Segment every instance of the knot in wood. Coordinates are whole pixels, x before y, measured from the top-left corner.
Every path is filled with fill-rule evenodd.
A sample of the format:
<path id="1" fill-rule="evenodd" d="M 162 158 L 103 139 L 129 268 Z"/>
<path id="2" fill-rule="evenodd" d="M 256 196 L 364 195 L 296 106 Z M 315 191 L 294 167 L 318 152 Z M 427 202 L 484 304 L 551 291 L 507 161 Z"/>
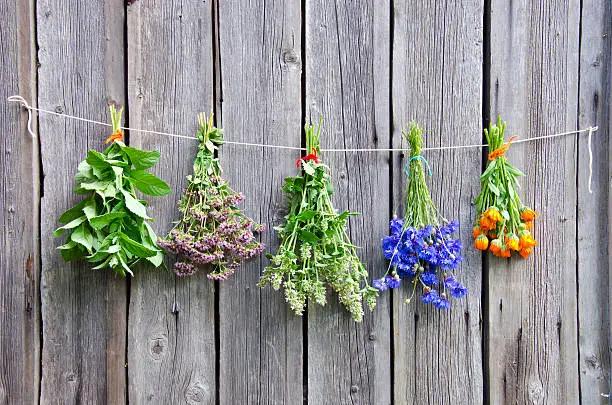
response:
<path id="1" fill-rule="evenodd" d="M 209 390 L 207 386 L 198 381 L 193 383 L 188 386 L 185 392 L 185 399 L 188 404 L 198 404 L 208 402 L 207 399 L 209 396 Z"/>
<path id="2" fill-rule="evenodd" d="M 54 111 L 59 114 L 63 114 L 65 110 L 63 106 L 59 105 L 54 108 Z"/>
<path id="3" fill-rule="evenodd" d="M 158 360 L 165 356 L 168 343 L 167 337 L 162 336 L 160 337 L 156 337 L 151 339 L 149 343 L 149 347 L 151 356 L 156 360 Z"/>
<path id="4" fill-rule="evenodd" d="M 351 393 L 355 393 L 359 392 L 359 387 L 356 385 L 352 385 L 350 388 Z"/>
<path id="5" fill-rule="evenodd" d="M 282 52 L 282 60 L 285 65 L 299 65 L 300 63 L 300 59 L 294 49 L 287 49 Z"/>

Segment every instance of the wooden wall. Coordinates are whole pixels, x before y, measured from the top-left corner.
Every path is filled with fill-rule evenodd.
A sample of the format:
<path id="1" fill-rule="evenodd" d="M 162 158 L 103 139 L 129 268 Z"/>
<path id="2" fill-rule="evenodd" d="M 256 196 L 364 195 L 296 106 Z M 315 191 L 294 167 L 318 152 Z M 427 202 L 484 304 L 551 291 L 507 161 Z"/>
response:
<path id="1" fill-rule="evenodd" d="M 101 150 L 108 134 L 105 127 L 45 114 L 33 115 L 34 139 L 27 132 L 28 113 L 16 105 L 0 101 L 0 118 L 4 131 L 0 149 L 1 186 L 0 191 L 0 404 L 516 404 L 610 404 L 610 278 L 611 178 L 612 6 L 609 0 L 477 0 L 451 1 L 195 0 L 8 0 L 0 3 L 0 100 L 17 93 L 39 108 L 106 122 L 108 103 L 123 105 L 128 126 L 192 135 L 198 111 L 213 112 L 228 140 L 301 146 L 303 121 L 324 116 L 323 148 L 384 148 L 401 146 L 401 131 L 413 118 L 426 128 L 426 146 L 482 143 L 482 128 L 501 114 L 510 132 L 524 138 L 598 125 L 593 138 L 592 194 L 588 192 L 589 154 L 586 134 L 513 145 L 507 156 L 529 175 L 521 181 L 523 201 L 541 213 L 534 231 L 540 243 L 530 259 L 505 261 L 482 255 L 471 247 L 471 230 L 483 161 L 482 150 L 470 149 L 426 153 L 433 170 L 431 194 L 446 217 L 459 219 L 466 258 L 459 273 L 471 293 L 446 313 L 406 300 L 408 293 L 401 289 L 383 295 L 359 325 L 332 298 L 325 308 L 312 307 L 302 319 L 289 312 L 281 293 L 255 287 L 266 257 L 251 261 L 226 282 L 211 282 L 203 274 L 187 279 L 142 267 L 134 279 L 120 279 L 80 262 L 65 264 L 55 248 L 63 241 L 51 236 L 60 213 L 80 199 L 71 192 L 76 167 L 90 148 Z M 335 206 L 362 213 L 350 219 L 349 232 L 372 276 L 383 274 L 386 265 L 379 246 L 391 217 L 402 214 L 404 154 L 398 153 L 344 153 L 326 154 L 336 185 Z M 243 206 L 249 216 L 269 226 L 262 238 L 270 252 L 279 244 L 271 227 L 282 220 L 286 207 L 280 188 L 284 177 L 293 175 L 299 152 L 226 145 L 219 155 L 232 186 L 247 196 Z M 172 195 L 149 199 L 156 232 L 168 232 L 197 145 L 192 141 L 133 132 L 126 135 L 129 145 L 161 151 L 162 160 L 153 170 L 173 187 Z"/>

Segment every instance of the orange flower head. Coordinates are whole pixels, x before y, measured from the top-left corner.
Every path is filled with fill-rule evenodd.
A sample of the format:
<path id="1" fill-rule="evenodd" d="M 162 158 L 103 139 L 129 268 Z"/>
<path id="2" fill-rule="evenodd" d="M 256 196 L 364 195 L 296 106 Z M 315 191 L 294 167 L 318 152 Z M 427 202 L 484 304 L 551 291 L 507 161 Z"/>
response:
<path id="1" fill-rule="evenodd" d="M 491 207 L 485 211 L 483 215 L 487 217 L 491 222 L 495 223 L 503 220 L 503 218 L 498 209 L 494 207 Z"/>
<path id="2" fill-rule="evenodd" d="M 501 250 L 502 246 L 502 241 L 499 239 L 493 239 L 490 243 L 489 249 L 494 255 L 498 256 Z"/>
<path id="3" fill-rule="evenodd" d="M 475 248 L 482 251 L 487 250 L 489 244 L 488 239 L 485 235 L 481 234 L 475 239 L 474 244 Z"/>
<path id="4" fill-rule="evenodd" d="M 538 215 L 538 213 L 533 210 L 529 209 L 530 208 L 526 208 L 521 211 L 521 218 L 525 221 L 533 221 Z"/>
<path id="5" fill-rule="evenodd" d="M 527 248 L 519 250 L 519 254 L 524 258 L 527 258 L 531 253 L 532 249 L 530 248 Z"/>
<path id="6" fill-rule="evenodd" d="M 507 234 L 505 238 L 505 242 L 507 246 L 510 250 L 513 250 L 518 251 L 519 249 L 519 238 L 514 234 Z"/>
<path id="7" fill-rule="evenodd" d="M 490 230 L 495 229 L 495 223 L 493 222 L 487 217 L 483 215 L 481 217 L 479 221 L 479 225 L 482 230 L 486 231 Z"/>
<path id="8" fill-rule="evenodd" d="M 524 222 L 525 229 L 530 231 L 531 229 L 532 231 L 533 225 L 533 221 L 528 221 Z"/>
<path id="9" fill-rule="evenodd" d="M 107 140 L 106 138 L 105 144 L 107 144 L 110 142 L 112 142 L 118 140 L 122 140 L 123 138 L 123 132 L 119 129 L 117 129 Z"/>
<path id="10" fill-rule="evenodd" d="M 507 246 L 503 246 L 500 252 L 500 256 L 503 258 L 510 258 L 511 256 L 511 251 Z"/>
<path id="11" fill-rule="evenodd" d="M 477 226 L 476 225 L 473 229 L 472 234 L 473 238 L 475 239 L 480 235 L 483 233 L 481 229 Z"/>
<path id="12" fill-rule="evenodd" d="M 532 248 L 533 247 L 537 245 L 537 243 L 529 231 L 522 231 L 519 240 L 519 245 L 520 249 Z"/>

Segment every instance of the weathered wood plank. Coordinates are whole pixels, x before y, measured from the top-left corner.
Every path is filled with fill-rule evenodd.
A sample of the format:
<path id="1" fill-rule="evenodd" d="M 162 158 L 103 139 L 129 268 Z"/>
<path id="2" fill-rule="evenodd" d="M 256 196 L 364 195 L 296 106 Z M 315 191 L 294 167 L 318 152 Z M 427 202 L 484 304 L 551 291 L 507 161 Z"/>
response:
<path id="1" fill-rule="evenodd" d="M 489 382 L 491 403 L 520 404 L 579 403 L 576 268 L 576 140 L 572 136 L 511 146 L 507 156 L 528 175 L 521 181 L 523 202 L 542 214 L 535 222 L 534 234 L 539 243 L 531 257 L 525 260 L 515 257 L 511 261 L 490 258 L 488 294 L 489 308 L 488 360 L 490 368 Z M 577 126 L 579 17 L 580 2 L 572 0 L 562 2 L 530 1 L 509 2 L 494 0 L 491 5 L 490 120 L 500 115 L 508 122 L 508 136 L 517 134 L 524 138 L 570 130 Z"/>
<path id="2" fill-rule="evenodd" d="M 465 259 L 456 275 L 469 290 L 469 294 L 461 300 L 453 300 L 451 309 L 445 313 L 420 301 L 420 292 L 407 304 L 412 291 L 404 286 L 394 293 L 393 310 L 395 401 L 400 404 L 451 403 L 479 404 L 483 402 L 483 377 L 481 347 L 482 327 L 481 290 L 482 276 L 481 255 L 472 248 L 471 231 L 474 219 L 472 203 L 479 190 L 478 176 L 481 168 L 481 151 L 476 149 L 423 152 L 434 173 L 429 182 L 432 198 L 445 218 L 459 220 Z M 393 91 L 393 145 L 407 147 L 406 142 L 402 142 L 402 129 L 407 129 L 411 120 L 417 121 L 425 130 L 425 146 L 478 144 L 481 139 L 482 81 L 483 3 L 477 0 L 459 3 L 434 1 L 423 3 L 401 2 L 394 7 Z M 407 154 L 395 154 L 393 161 L 393 214 L 403 216 L 406 180 L 403 170 Z"/>
<path id="3" fill-rule="evenodd" d="M 607 180 L 610 168 L 609 151 L 609 112 L 606 107 L 609 102 L 608 86 L 611 76 L 611 48 L 609 36 L 612 32 L 612 2 L 604 0 L 587 0 L 582 3 L 580 50 L 580 83 L 578 128 L 585 128 L 592 125 L 599 125 L 599 131 L 593 135 L 593 194 L 589 193 L 588 185 L 589 167 L 588 136 L 580 136 L 578 146 L 578 251 L 578 296 L 580 393 L 582 404 L 600 403 L 604 402 L 602 394 L 610 394 L 610 351 L 609 328 L 610 320 L 608 286 L 609 259 L 607 254 L 608 232 L 595 231 L 605 229 L 609 203 Z"/>
<path id="4" fill-rule="evenodd" d="M 301 111 L 301 17 L 299 1 L 288 0 L 275 3 L 260 1 L 236 3 L 219 2 L 220 98 L 217 120 L 224 125 L 226 140 L 299 146 L 302 132 Z M 221 404 L 296 404 L 302 402 L 302 319 L 291 313 L 282 294 L 269 288 L 260 289 L 255 285 L 268 261 L 263 255 L 238 269 L 230 279 L 220 282 L 219 310 L 220 358 L 219 396 Z M 231 186 L 247 196 L 242 205 L 247 215 L 256 221 L 268 224 L 268 230 L 262 234 L 262 240 L 267 247 L 266 251 L 274 252 L 278 246 L 277 236 L 272 227 L 282 221 L 286 203 L 280 188 L 285 177 L 293 175 L 299 153 L 295 151 L 255 148 L 227 145 L 220 152 L 221 162 Z"/>
<path id="5" fill-rule="evenodd" d="M 42 257 L 41 296 L 43 332 L 41 403 L 105 403 L 109 401 L 124 402 L 125 360 L 125 280 L 115 280 L 108 272 L 95 272 L 84 262 L 65 264 L 55 248 L 63 241 L 51 236 L 60 214 L 80 199 L 72 191 L 77 164 L 86 156 L 87 148 L 102 150 L 108 133 L 108 129 L 43 114 L 39 118 L 44 180 L 41 205 L 41 237 Z M 39 105 L 43 108 L 108 122 L 108 103 L 122 104 L 124 99 L 123 54 L 123 2 L 115 0 L 96 3 L 41 1 L 37 3 Z"/>
<path id="6" fill-rule="evenodd" d="M 35 61 L 33 26 L 34 5 L 30 2 L 11 1 L 0 4 L 0 37 L 3 45 L 0 54 L 0 82 L 4 84 L 0 89 L 0 122 L 3 122 L 3 141 L 0 145 L 1 166 L 0 213 L 0 292 L 0 348 L 0 404 L 17 403 L 37 403 L 39 391 L 39 376 L 40 337 L 39 330 L 40 310 L 38 290 L 39 286 L 39 235 L 38 231 L 39 209 L 39 160 L 38 141 L 30 136 L 27 130 L 27 112 L 17 105 L 4 102 L 11 95 L 20 94 L 30 102 L 36 102 Z"/>
<path id="7" fill-rule="evenodd" d="M 323 115 L 322 148 L 385 148 L 390 144 L 389 110 L 390 38 L 389 34 L 390 6 L 388 2 L 362 2 L 358 4 L 309 0 L 306 4 L 306 94 L 307 118 L 315 122 Z M 362 324 L 356 324 L 334 295 L 329 296 L 326 307 L 310 305 L 308 311 L 308 402 L 316 404 L 389 404 L 391 398 L 390 295 L 383 293 L 373 314 L 367 310 Z M 384 258 L 380 249 L 380 240 L 387 231 L 389 216 L 389 153 L 324 153 L 323 159 L 330 167 L 336 190 L 333 197 L 334 204 L 340 211 L 348 209 L 362 214 L 349 220 L 349 235 L 354 244 L 361 247 L 359 253 L 372 278 L 383 276 L 385 269 Z"/>
<path id="8" fill-rule="evenodd" d="M 128 381 L 129 399 L 131 404 L 163 404 L 168 403 L 215 404 L 215 368 L 214 285 L 203 274 L 183 279 L 161 270 L 142 268 L 131 282 L 130 307 L 128 325 Z M 197 128 L 197 112 L 211 111 L 213 90 L 212 11 L 211 1 L 141 1 L 128 4 L 128 92 L 130 124 L 137 128 L 146 128 L 181 134 L 194 135 Z M 154 173 L 169 183 L 174 192 L 169 196 L 150 198 L 149 215 L 155 218 L 154 229 L 161 237 L 168 232 L 179 215 L 176 204 L 186 183 L 185 176 L 191 173 L 197 145 L 195 141 L 131 132 L 130 145 L 149 150 L 160 150 L 162 159 L 153 169 Z M 165 262 L 172 268 L 174 261 L 169 259 Z"/>

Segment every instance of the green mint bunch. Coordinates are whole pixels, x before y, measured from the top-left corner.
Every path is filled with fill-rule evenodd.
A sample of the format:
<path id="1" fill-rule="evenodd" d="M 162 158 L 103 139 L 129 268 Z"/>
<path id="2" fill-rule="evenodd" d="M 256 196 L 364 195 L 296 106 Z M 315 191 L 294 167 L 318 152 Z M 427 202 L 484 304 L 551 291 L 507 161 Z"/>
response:
<path id="1" fill-rule="evenodd" d="M 64 260 L 69 261 L 83 258 L 89 262 L 98 264 L 94 269 L 109 268 L 123 277 L 128 273 L 133 276 L 133 266 L 143 259 L 158 268 L 163 262 L 163 252 L 157 245 L 157 236 L 149 224 L 150 219 L 146 212 L 146 202 L 139 199 L 136 195 L 136 190 L 150 196 L 161 196 L 171 193 L 169 186 L 159 178 L 145 171 L 157 163 L 160 157 L 159 151 L 143 151 L 126 145 L 122 142 L 123 134 L 120 128 L 122 110 L 116 111 L 113 105 L 110 109 L 113 133 L 106 143 L 113 142 L 104 152 L 88 151 L 87 158 L 79 164 L 74 193 L 86 196 L 81 202 L 61 215 L 59 222 L 65 224 L 57 229 L 53 235 L 60 236 L 65 230 L 69 232 L 67 242 L 58 248 Z"/>
<path id="2" fill-rule="evenodd" d="M 298 315 L 302 314 L 308 300 L 320 305 L 326 305 L 326 294 L 328 287 L 337 292 L 340 301 L 350 313 L 356 322 L 361 322 L 364 313 L 363 300 L 372 311 L 379 291 L 368 284 L 368 273 L 358 257 L 356 251 L 357 247 L 352 244 L 346 232 L 347 217 L 357 214 L 346 211 L 339 214 L 330 201 L 333 190 L 328 167 L 319 161 L 320 149 L 320 123 L 318 129 L 311 125 L 305 125 L 307 149 L 310 153 L 297 161 L 296 165 L 301 168 L 298 176 L 286 178 L 283 188 L 289 199 L 289 212 L 283 225 L 274 228 L 278 233 L 281 243 L 277 255 L 268 255 L 272 263 L 266 268 L 258 285 L 262 287 L 270 283 L 275 290 L 284 287 L 286 299 L 291 309 Z"/>

